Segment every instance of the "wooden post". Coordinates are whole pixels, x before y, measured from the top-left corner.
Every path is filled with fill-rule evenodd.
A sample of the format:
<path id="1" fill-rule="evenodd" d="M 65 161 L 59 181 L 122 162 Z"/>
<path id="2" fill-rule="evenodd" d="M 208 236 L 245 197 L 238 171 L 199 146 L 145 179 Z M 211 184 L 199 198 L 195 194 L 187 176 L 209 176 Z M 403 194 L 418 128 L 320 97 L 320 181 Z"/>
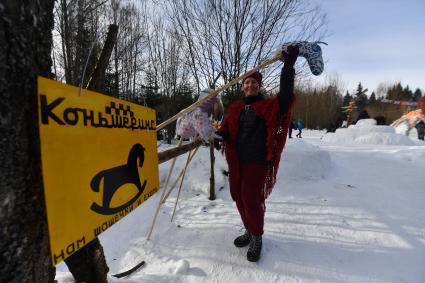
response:
<path id="1" fill-rule="evenodd" d="M 210 144 L 210 166 L 211 170 L 210 183 L 210 193 L 209 200 L 215 200 L 216 196 L 215 195 L 215 182 L 214 167 L 215 163 L 214 148 L 214 144 L 212 141 Z"/>
<path id="2" fill-rule="evenodd" d="M 158 153 L 159 164 L 163 163 L 171 159 L 181 155 L 201 145 L 202 144 L 202 140 L 197 140 L 193 142 L 188 144 L 187 144 Z"/>
<path id="3" fill-rule="evenodd" d="M 64 261 L 77 282 L 87 281 L 92 282 L 103 283 L 107 282 L 107 274 L 109 270 L 104 254 L 103 248 L 98 238 L 95 239 Z M 109 28 L 107 38 L 105 42 L 98 61 L 87 88 L 91 90 L 101 92 L 104 85 L 104 77 L 111 55 L 113 48 L 116 43 L 118 31 L 118 25 L 110 25 Z"/>
<path id="4" fill-rule="evenodd" d="M 214 149 L 214 140 L 213 140 L 211 141 L 210 142 L 210 187 L 210 191 L 209 200 L 215 200 L 215 183 L 214 166 L 215 162 Z M 209 85 L 211 89 L 215 89 L 215 84 L 218 79 L 223 72 L 222 70 L 216 77 Z M 213 109 L 213 115 L 217 114 L 216 113 L 215 114 Z"/>
<path id="5" fill-rule="evenodd" d="M 109 26 L 107 37 L 106 39 L 98 61 L 94 70 L 87 88 L 92 90 L 101 91 L 104 86 L 104 78 L 107 66 L 108 66 L 112 51 L 117 39 L 118 31 L 118 26 L 113 24 Z"/>

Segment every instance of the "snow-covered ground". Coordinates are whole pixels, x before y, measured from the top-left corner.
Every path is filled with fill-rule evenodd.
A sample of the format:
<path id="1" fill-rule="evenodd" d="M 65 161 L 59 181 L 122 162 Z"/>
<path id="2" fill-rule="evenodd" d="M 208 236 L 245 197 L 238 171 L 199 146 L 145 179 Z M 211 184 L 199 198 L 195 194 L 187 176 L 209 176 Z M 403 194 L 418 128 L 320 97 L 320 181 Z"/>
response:
<path id="1" fill-rule="evenodd" d="M 399 135 L 391 127 L 375 126 L 367 120 L 357 125 L 331 133 L 305 130 L 302 139 L 289 139 L 286 146 L 278 175 L 278 181 L 267 203 L 262 257 L 257 264 L 246 261 L 246 248 L 235 248 L 232 240 L 242 232 L 242 225 L 235 206 L 230 197 L 227 178 L 220 172 L 227 167 L 224 158 L 216 151 L 216 200 L 208 201 L 209 183 L 209 148 L 201 147 L 189 166 L 174 220 L 170 222 L 177 192 L 176 188 L 161 209 L 151 240 L 146 238 L 161 191 L 144 203 L 131 214 L 100 235 L 110 270 L 111 275 L 130 268 L 142 260 L 146 262 L 145 266 L 126 278 L 119 279 L 109 276 L 108 282 L 149 282 L 153 283 L 184 282 L 298 282 L 359 282 L 390 283 L 395 282 L 424 283 L 425 277 L 425 142 Z M 59 264 L 56 278 L 59 282 L 74 282 L 65 264 Z M 186 160 L 186 155 L 178 157 L 173 180 L 177 177 Z M 163 185 L 170 163 L 160 165 L 160 180 Z"/>

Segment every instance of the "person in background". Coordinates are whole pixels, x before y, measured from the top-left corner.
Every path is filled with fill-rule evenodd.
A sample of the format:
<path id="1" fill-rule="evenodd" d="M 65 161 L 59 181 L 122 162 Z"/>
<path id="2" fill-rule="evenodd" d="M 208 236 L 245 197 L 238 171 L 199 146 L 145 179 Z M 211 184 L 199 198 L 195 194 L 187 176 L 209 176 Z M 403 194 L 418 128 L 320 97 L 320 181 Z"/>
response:
<path id="1" fill-rule="evenodd" d="M 265 200 L 270 194 L 275 183 L 282 150 L 285 144 L 295 99 L 293 94 L 295 73 L 294 66 L 299 53 L 298 47 L 290 46 L 287 53 L 283 51 L 284 64 L 280 78 L 280 90 L 277 96 L 266 99 L 260 92 L 262 84 L 262 74 L 257 71 L 247 76 L 242 83 L 244 98 L 231 104 L 221 127 L 216 133 L 215 145 L 218 150 L 223 144 L 225 154 L 229 167 L 229 175 L 230 191 L 232 198 L 235 202 L 245 228 L 245 233 L 234 240 L 234 245 L 239 248 L 250 245 L 247 254 L 247 260 L 253 262 L 259 261 L 261 255 L 265 210 Z"/>
<path id="2" fill-rule="evenodd" d="M 356 124 L 359 120 L 364 119 L 369 119 L 370 117 L 368 113 L 367 109 L 365 109 L 361 111 L 358 116 L 355 122 Z"/>
<path id="3" fill-rule="evenodd" d="M 425 125 L 424 121 L 421 121 L 415 125 L 416 130 L 417 128 L 418 139 L 420 140 L 424 140 L 425 132 Z"/>
<path id="4" fill-rule="evenodd" d="M 302 131 L 302 122 L 301 118 L 299 118 L 297 124 L 298 133 L 296 135 L 297 138 L 303 138 L 301 137 Z"/>

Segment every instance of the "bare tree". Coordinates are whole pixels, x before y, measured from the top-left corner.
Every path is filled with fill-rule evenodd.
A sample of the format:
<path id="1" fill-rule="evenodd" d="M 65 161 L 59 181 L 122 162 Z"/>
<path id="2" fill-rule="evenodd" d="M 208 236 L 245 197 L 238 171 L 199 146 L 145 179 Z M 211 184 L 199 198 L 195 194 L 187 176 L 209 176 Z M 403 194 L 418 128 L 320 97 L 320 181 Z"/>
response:
<path id="1" fill-rule="evenodd" d="M 140 88 L 142 85 L 142 78 L 145 73 L 146 57 L 147 52 L 143 52 L 146 48 L 147 14 L 145 1 L 138 1 L 136 6 L 135 1 L 123 1 L 111 0 L 108 12 L 108 19 L 115 24 L 120 26 L 117 43 L 114 49 L 113 56 L 113 60 L 114 64 L 110 66 L 109 71 L 113 78 L 116 92 L 114 96 L 135 102 L 139 102 L 140 98 Z"/>
<path id="2" fill-rule="evenodd" d="M 102 31 L 105 27 L 103 18 L 105 13 L 104 6 L 107 0 L 59 0 L 55 7 L 55 19 L 56 23 L 55 27 L 56 31 L 59 36 L 55 44 L 56 60 L 61 69 L 66 82 L 70 84 L 86 86 L 100 50 L 100 39 Z M 57 52 L 60 48 L 61 52 Z"/>
<path id="3" fill-rule="evenodd" d="M 147 40 L 148 44 L 149 68 L 159 88 L 160 93 L 167 98 L 166 102 L 157 108 L 159 117 L 166 118 L 173 115 L 187 105 L 181 105 L 182 101 L 178 99 L 180 94 L 190 94 L 189 71 L 190 66 L 185 60 L 183 45 L 183 40 L 180 34 L 171 26 L 167 26 L 163 19 L 159 17 L 155 19 L 151 17 L 151 29 L 149 30 Z M 169 143 L 171 143 L 171 139 L 174 135 L 174 123 L 167 127 L 167 138 Z"/>
<path id="4" fill-rule="evenodd" d="M 0 0 L 0 131 L 1 135 L 0 144 L 0 180 L 1 184 L 0 197 L 2 201 L 0 207 L 0 220 L 2 224 L 0 235 L 0 259 L 2 263 L 0 269 L 0 282 L 53 282 L 55 274 L 50 258 L 47 222 L 41 171 L 41 158 L 38 127 L 37 88 L 37 76 L 51 77 L 51 58 L 54 0 L 24 1 L 20 0 L 12 1 Z"/>
<path id="5" fill-rule="evenodd" d="M 168 12 L 174 24 L 185 40 L 188 58 L 191 63 L 191 70 L 196 82 L 205 87 L 208 79 L 215 77 L 218 72 L 223 71 L 224 84 L 270 57 L 275 50 L 284 42 L 298 40 L 318 40 L 324 33 L 325 17 L 318 7 L 312 7 L 307 1 L 291 0 L 267 0 L 263 1 L 245 0 L 206 0 L 202 1 L 190 0 L 168 0 Z M 273 73 L 273 67 L 266 71 L 266 75 Z"/>

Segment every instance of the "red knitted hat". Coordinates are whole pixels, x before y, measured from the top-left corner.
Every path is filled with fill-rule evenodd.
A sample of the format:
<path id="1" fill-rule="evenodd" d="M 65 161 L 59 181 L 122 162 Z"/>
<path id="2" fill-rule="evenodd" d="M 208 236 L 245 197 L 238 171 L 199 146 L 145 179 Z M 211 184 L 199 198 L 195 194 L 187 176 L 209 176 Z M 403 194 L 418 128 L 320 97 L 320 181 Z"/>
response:
<path id="1" fill-rule="evenodd" d="M 258 71 L 255 72 L 249 75 L 245 78 L 244 78 L 242 82 L 244 82 L 247 78 L 251 78 L 255 79 L 258 83 L 261 88 L 262 82 L 262 77 L 263 77 L 261 73 Z"/>

